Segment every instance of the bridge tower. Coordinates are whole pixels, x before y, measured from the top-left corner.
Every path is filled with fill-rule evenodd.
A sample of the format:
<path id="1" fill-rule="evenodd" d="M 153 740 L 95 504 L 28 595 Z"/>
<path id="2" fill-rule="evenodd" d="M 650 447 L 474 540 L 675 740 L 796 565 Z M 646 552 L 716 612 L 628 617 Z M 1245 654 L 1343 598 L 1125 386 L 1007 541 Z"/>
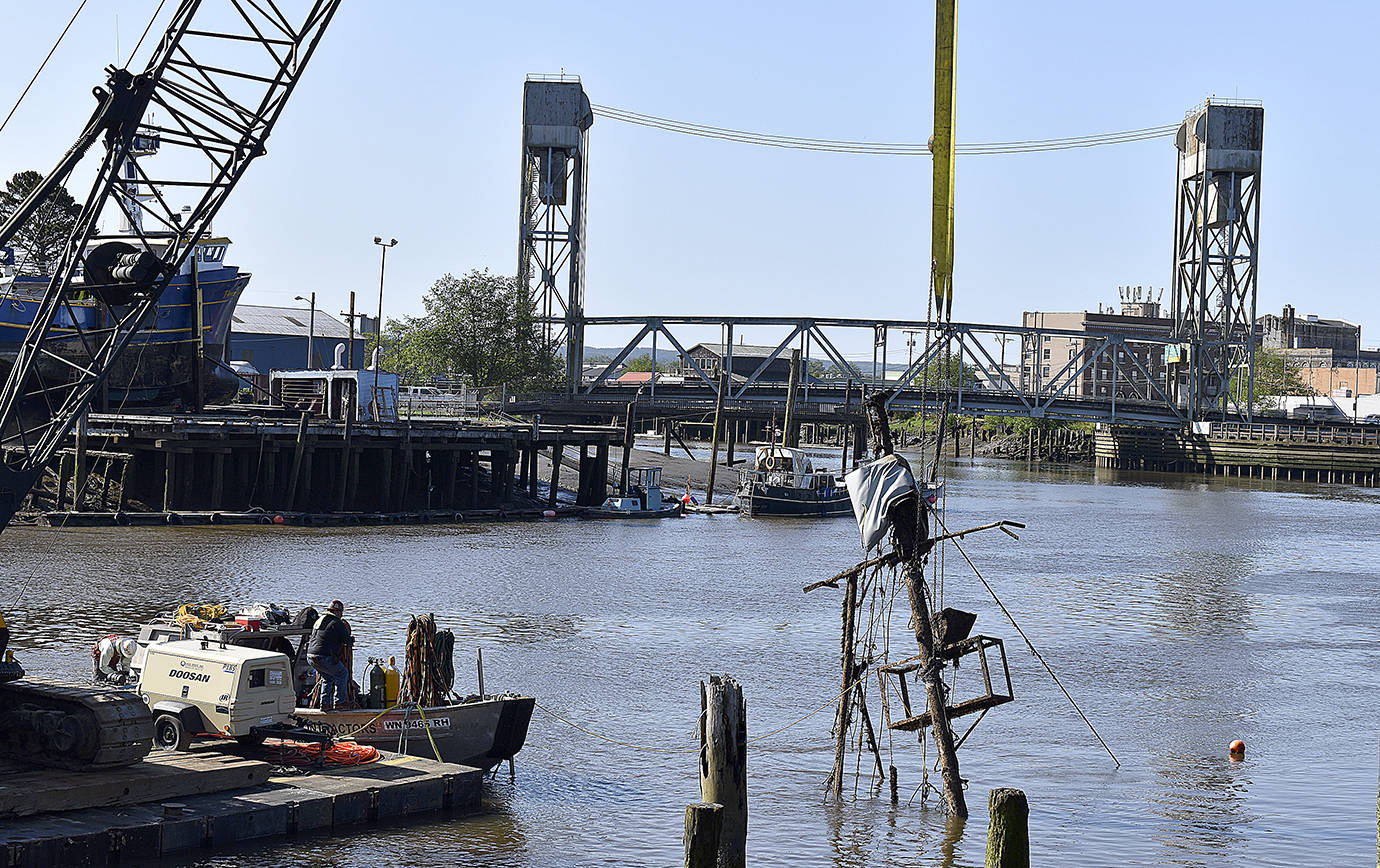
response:
<path id="1" fill-rule="evenodd" d="M 1260 172 L 1264 108 L 1258 103 L 1211 100 L 1190 112 L 1176 134 L 1178 164 L 1176 184 L 1172 308 L 1177 345 L 1169 348 L 1170 387 L 1173 398 L 1197 420 L 1218 412 L 1225 418 L 1231 406 L 1249 417 L 1253 399 Z"/>
<path id="2" fill-rule="evenodd" d="M 573 394 L 580 382 L 584 335 L 584 267 L 586 224 L 588 132 L 593 122 L 592 108 L 578 77 L 529 76 L 524 83 L 519 228 L 518 282 L 533 304 L 541 339 L 540 353 L 555 354 L 564 341 L 567 389 Z"/>

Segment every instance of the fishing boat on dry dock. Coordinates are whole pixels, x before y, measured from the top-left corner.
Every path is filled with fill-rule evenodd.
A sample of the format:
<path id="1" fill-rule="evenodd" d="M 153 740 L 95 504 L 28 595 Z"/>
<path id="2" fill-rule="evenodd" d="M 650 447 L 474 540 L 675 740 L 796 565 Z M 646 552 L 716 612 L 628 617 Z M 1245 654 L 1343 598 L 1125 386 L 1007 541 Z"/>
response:
<path id="1" fill-rule="evenodd" d="M 737 497 L 741 513 L 751 516 L 767 516 L 824 517 L 850 514 L 851 506 L 846 486 L 833 472 L 815 471 L 810 455 L 799 449 L 772 445 L 757 448 L 752 469 L 741 471 Z"/>
<path id="2" fill-rule="evenodd" d="M 409 652 L 402 674 L 393 667 L 392 658 L 371 658 L 355 693 L 358 707 L 321 710 L 312 700 L 317 678 L 306 656 L 315 615 L 313 608 L 293 620 L 284 608 L 260 604 L 233 614 L 222 605 L 182 607 L 177 616 L 143 625 L 123 680 L 136 681 L 150 646 L 187 637 L 281 653 L 290 659 L 299 702 L 294 715 L 304 727 L 373 747 L 486 770 L 514 757 L 524 745 L 535 703 L 533 697 L 510 692 L 486 693 L 480 658 L 478 692 L 463 697 L 453 692 L 452 639 L 449 631 L 436 632 L 431 615 L 415 618 L 409 628 Z M 409 700 L 400 685 L 407 683 L 422 701 Z M 410 653 L 426 645 L 425 654 Z"/>

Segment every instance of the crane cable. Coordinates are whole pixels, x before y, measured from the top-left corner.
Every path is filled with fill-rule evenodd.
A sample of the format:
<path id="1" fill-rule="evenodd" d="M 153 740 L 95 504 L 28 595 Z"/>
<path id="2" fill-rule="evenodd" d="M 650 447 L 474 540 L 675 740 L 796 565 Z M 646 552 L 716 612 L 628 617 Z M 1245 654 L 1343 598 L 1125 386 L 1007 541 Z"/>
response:
<path id="1" fill-rule="evenodd" d="M 81 0 L 77 8 L 51 48 L 5 118 L 0 124 L 0 132 L 2 132 L 27 95 L 48 62 L 51 58 L 86 5 L 87 0 Z"/>
<path id="2" fill-rule="evenodd" d="M 928 143 L 898 142 L 877 142 L 815 138 L 753 132 L 744 130 L 687 122 L 594 103 L 593 108 L 597 115 L 611 120 L 688 135 L 777 148 L 872 155 L 901 156 L 929 156 L 930 152 Z M 1143 141 L 1170 136 L 1177 130 L 1179 124 L 1175 123 L 1115 132 L 1056 138 L 956 144 L 955 153 L 966 155 L 984 155 L 1025 153 L 1083 148 Z"/>

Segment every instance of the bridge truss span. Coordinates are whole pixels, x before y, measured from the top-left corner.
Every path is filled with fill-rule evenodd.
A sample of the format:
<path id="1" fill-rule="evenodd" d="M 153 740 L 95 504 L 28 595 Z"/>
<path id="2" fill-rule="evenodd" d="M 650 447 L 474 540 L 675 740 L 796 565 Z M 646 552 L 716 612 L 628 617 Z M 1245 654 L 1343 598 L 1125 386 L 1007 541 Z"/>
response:
<path id="1" fill-rule="evenodd" d="M 735 405 L 785 405 L 785 381 L 793 356 L 801 366 L 799 401 L 843 406 L 857 387 L 892 391 L 888 407 L 897 412 L 935 409 L 946 403 L 954 413 L 1182 427 L 1189 419 L 1171 397 L 1165 356 L 1172 337 L 1009 325 L 827 317 L 597 316 L 584 318 L 583 327 L 592 332 L 622 331 L 621 348 L 571 387 L 568 398 L 598 403 L 634 397 L 641 401 L 714 405 L 723 372 L 728 372 L 726 400 Z M 661 372 L 654 376 L 618 379 L 621 368 L 649 348 Z M 859 360 L 855 348 L 871 344 L 871 359 Z M 1007 360 L 1007 343 L 1017 341 L 1016 358 Z M 743 342 L 749 330 L 758 345 Z M 891 361 L 899 346 L 904 361 Z"/>

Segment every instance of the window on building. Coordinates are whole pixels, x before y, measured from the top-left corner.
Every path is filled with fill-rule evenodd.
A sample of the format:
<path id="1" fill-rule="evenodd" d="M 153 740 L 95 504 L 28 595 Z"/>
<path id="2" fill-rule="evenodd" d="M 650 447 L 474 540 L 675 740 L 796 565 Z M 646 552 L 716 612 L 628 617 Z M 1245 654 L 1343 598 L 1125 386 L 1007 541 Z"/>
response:
<path id="1" fill-rule="evenodd" d="M 1070 347 L 1068 351 L 1068 358 L 1072 360 L 1075 356 L 1075 348 Z"/>
<path id="2" fill-rule="evenodd" d="M 1042 366 L 1042 377 L 1047 378 L 1050 376 L 1050 366 Z"/>
<path id="3" fill-rule="evenodd" d="M 1051 358 L 1051 351 L 1048 347 L 1043 350 L 1043 359 L 1047 360 Z"/>

